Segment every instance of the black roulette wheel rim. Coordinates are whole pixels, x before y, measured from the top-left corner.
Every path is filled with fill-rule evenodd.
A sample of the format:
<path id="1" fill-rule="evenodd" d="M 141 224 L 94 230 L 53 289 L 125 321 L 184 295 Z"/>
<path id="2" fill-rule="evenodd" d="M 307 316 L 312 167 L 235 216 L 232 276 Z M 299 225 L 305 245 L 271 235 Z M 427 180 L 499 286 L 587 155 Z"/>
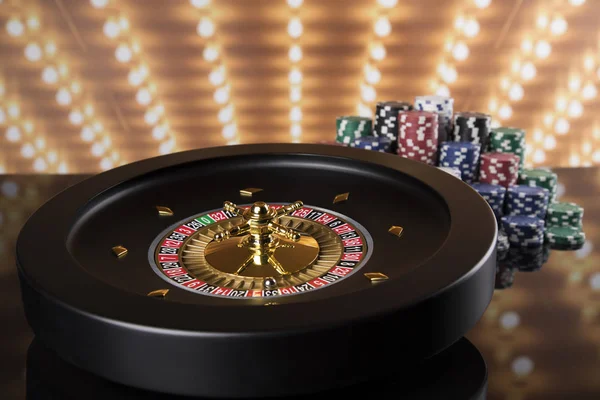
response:
<path id="1" fill-rule="evenodd" d="M 92 177 L 55 196 L 32 216 L 21 231 L 17 244 L 17 261 L 27 318 L 37 336 L 73 364 L 115 381 L 152 390 L 183 394 L 223 397 L 300 394 L 364 380 L 384 372 L 374 365 L 366 366 L 368 360 L 396 359 L 405 362 L 431 356 L 453 343 L 475 324 L 489 303 L 494 288 L 496 225 L 491 209 L 469 186 L 432 167 L 391 155 L 324 145 L 261 144 L 224 147 L 189 151 L 140 161 Z M 408 274 L 403 280 L 386 282 L 372 290 L 279 307 L 251 307 L 234 305 L 226 307 L 202 307 L 202 313 L 211 324 L 180 317 L 185 312 L 198 313 L 194 305 L 173 303 L 122 291 L 87 274 L 73 258 L 66 244 L 73 227 L 87 207 L 104 193 L 160 170 L 216 159 L 234 159 L 259 156 L 291 157 L 316 166 L 337 160 L 347 160 L 385 168 L 409 180 L 416 180 L 428 187 L 445 201 L 452 223 L 446 240 L 441 248 L 419 267 L 420 280 Z M 264 379 L 250 374 L 234 385 L 221 373 L 233 367 L 200 360 L 199 353 L 216 357 L 233 353 L 242 360 L 252 360 L 275 379 Z M 333 351 L 334 355 L 313 355 L 313 359 L 289 364 L 290 350 L 321 343 L 326 337 L 346 348 Z M 293 373 L 282 373 L 286 366 L 317 378 L 336 368 L 344 372 L 308 387 L 294 383 Z M 157 378 L 168 376 L 173 366 L 184 368 L 189 379 L 183 384 Z M 389 347 L 387 355 L 358 347 L 374 339 Z M 408 348 L 393 344 L 397 337 L 408 339 L 422 337 L 419 343 Z M 61 269 L 61 280 L 48 268 L 39 268 L 50 260 Z M 399 320 L 411 327 L 411 332 L 400 332 Z M 194 349 L 189 355 L 179 350 L 179 346 Z M 305 368 L 316 363 L 321 366 L 308 372 Z M 289 315 L 310 315 L 310 320 Z M 64 326 L 73 327 L 73 332 L 63 330 Z M 231 317 L 222 319 L 223 311 Z M 152 357 L 145 353 L 152 348 Z M 199 378 L 198 367 L 204 373 Z"/>

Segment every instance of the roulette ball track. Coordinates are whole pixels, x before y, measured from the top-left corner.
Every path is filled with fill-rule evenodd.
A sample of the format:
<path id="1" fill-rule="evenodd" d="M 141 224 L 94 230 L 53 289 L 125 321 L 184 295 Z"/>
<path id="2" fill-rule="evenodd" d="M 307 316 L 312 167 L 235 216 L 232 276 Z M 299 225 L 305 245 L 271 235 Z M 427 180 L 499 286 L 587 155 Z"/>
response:
<path id="1" fill-rule="evenodd" d="M 17 243 L 17 263 L 26 316 L 38 340 L 70 364 L 112 382 L 146 390 L 179 395 L 230 398 L 307 395 L 366 383 L 393 375 L 390 365 L 405 369 L 445 351 L 477 323 L 491 299 L 495 280 L 497 223 L 491 208 L 471 187 L 437 168 L 388 154 L 334 146 L 294 144 L 267 144 L 234 146 L 190 151 L 140 161 L 95 176 L 63 191 L 40 208 L 23 227 Z"/>

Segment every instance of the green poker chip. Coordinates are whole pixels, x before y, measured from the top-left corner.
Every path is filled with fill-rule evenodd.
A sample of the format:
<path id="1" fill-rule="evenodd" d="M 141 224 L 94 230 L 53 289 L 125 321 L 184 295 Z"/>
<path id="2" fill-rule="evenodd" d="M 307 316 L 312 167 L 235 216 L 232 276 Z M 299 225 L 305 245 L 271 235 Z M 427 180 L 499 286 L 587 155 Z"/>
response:
<path id="1" fill-rule="evenodd" d="M 557 174 L 546 168 L 538 168 L 532 169 L 524 168 L 519 175 L 519 184 L 540 187 L 547 189 L 550 193 L 550 202 L 556 202 L 556 197 L 558 185 L 558 179 Z"/>
<path id="2" fill-rule="evenodd" d="M 519 170 L 523 169 L 526 150 L 525 131 L 519 128 L 505 127 L 498 127 L 500 128 L 495 128 L 490 132 L 489 143 L 489 151 L 493 152 L 512 153 L 520 157 Z"/>
<path id="3" fill-rule="evenodd" d="M 545 236 L 549 243 L 554 244 L 561 246 L 578 245 L 582 245 L 585 241 L 586 237 L 585 233 L 578 229 L 570 227 L 564 226 L 554 226 L 546 229 Z"/>
<path id="4" fill-rule="evenodd" d="M 583 219 L 584 209 L 580 206 L 571 202 L 557 202 L 549 205 L 546 216 L 546 222 L 547 226 L 568 227 L 576 228 L 581 230 L 583 223 L 582 224 Z"/>
<path id="5" fill-rule="evenodd" d="M 341 116 L 336 119 L 336 142 L 348 145 L 354 142 L 354 140 L 365 137 L 372 136 L 373 128 L 372 119 L 366 117 L 356 116 Z"/>

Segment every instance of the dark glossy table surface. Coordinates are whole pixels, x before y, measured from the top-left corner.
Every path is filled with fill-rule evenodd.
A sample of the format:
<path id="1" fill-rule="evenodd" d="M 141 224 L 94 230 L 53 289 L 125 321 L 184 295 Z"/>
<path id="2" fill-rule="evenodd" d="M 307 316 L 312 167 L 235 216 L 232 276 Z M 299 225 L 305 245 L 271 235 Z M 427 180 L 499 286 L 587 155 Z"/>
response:
<path id="1" fill-rule="evenodd" d="M 496 289 L 492 302 L 480 322 L 466 335 L 483 354 L 489 369 L 489 383 L 488 400 L 508 399 L 513 400 L 600 399 L 600 168 L 556 169 L 560 184 L 560 200 L 576 202 L 585 208 L 584 225 L 588 240 L 582 249 L 575 251 L 552 251 L 548 260 L 540 270 L 531 272 L 514 271 L 514 280 L 505 289 Z M 32 340 L 32 334 L 23 315 L 14 258 L 14 249 L 17 236 L 27 217 L 52 196 L 63 189 L 85 178 L 85 176 L 25 175 L 5 175 L 0 177 L 0 399 L 25 399 L 25 370 L 26 352 Z"/>

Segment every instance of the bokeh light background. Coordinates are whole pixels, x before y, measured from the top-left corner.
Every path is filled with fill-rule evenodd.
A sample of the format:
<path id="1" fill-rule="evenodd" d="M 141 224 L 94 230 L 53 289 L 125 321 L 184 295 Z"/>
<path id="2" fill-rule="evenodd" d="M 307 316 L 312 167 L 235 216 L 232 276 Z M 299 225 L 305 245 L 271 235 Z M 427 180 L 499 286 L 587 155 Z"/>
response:
<path id="1" fill-rule="evenodd" d="M 128 162 L 182 150 L 239 143 L 276 142 L 317 142 L 335 138 L 335 116 L 353 114 L 370 115 L 377 100 L 413 100 L 417 94 L 450 94 L 455 100 L 455 111 L 479 111 L 491 114 L 496 125 L 521 127 L 527 131 L 527 164 L 542 166 L 588 166 L 600 163 L 599 66 L 600 0 L 149 0 L 0 0 L 0 173 L 49 172 L 68 173 L 97 172 Z"/>

